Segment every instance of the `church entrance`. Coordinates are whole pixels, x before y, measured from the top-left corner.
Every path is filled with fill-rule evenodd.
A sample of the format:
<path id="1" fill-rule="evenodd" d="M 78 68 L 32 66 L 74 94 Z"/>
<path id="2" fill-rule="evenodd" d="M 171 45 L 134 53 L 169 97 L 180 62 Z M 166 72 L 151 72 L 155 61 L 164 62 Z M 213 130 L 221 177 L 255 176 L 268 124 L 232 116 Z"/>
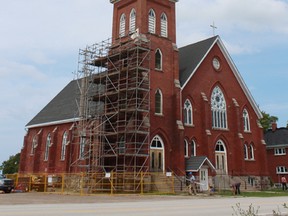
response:
<path id="1" fill-rule="evenodd" d="M 158 136 L 155 136 L 152 141 L 150 145 L 150 171 L 153 172 L 163 172 L 164 170 L 164 147 L 162 139 Z"/>
<path id="2" fill-rule="evenodd" d="M 218 140 L 216 144 L 215 150 L 215 154 L 216 172 L 218 174 L 227 174 L 227 160 L 226 149 L 224 144 L 222 140 Z"/>
<path id="3" fill-rule="evenodd" d="M 201 168 L 200 171 L 200 190 L 203 191 L 207 191 L 208 189 L 208 168 Z"/>

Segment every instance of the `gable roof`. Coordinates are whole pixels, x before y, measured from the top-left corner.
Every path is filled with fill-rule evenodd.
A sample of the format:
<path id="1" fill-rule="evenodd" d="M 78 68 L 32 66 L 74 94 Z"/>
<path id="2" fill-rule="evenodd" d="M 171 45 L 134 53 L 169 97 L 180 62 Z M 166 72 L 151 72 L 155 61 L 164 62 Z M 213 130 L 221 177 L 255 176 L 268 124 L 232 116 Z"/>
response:
<path id="1" fill-rule="evenodd" d="M 266 143 L 266 147 L 268 148 L 279 147 L 283 147 L 288 146 L 288 128 L 281 127 L 283 128 L 279 128 L 274 131 L 271 129 L 266 132 L 265 131 L 264 138 Z"/>
<path id="2" fill-rule="evenodd" d="M 62 122 L 72 122 L 75 117 L 77 109 L 77 105 L 76 100 L 77 95 L 80 95 L 79 88 L 77 82 L 77 80 L 73 80 L 67 85 L 36 115 L 26 126 L 27 128 L 34 127 L 45 124 L 50 124 Z"/>
<path id="3" fill-rule="evenodd" d="M 253 98 L 231 58 L 224 46 L 219 36 L 215 36 L 205 40 L 179 48 L 179 78 L 182 90 L 184 89 L 186 85 L 195 73 L 210 51 L 216 43 L 221 50 L 234 74 L 244 92 L 253 108 L 257 114 L 258 118 L 263 118 L 260 110 Z M 73 80 L 42 109 L 26 126 L 28 128 L 46 125 L 57 124 L 61 123 L 70 122 L 78 118 L 78 110 L 76 101 L 78 101 L 80 93 L 78 80 Z"/>
<path id="4" fill-rule="evenodd" d="M 179 49 L 179 78 L 182 91 L 193 76 L 203 61 L 215 44 L 217 44 L 222 52 L 232 71 L 239 84 L 254 110 L 258 118 L 262 118 L 262 114 L 259 108 L 246 85 L 237 68 L 225 47 L 219 36 L 215 36 L 205 40 L 183 47 Z"/>
<path id="5" fill-rule="evenodd" d="M 185 86 L 185 85 L 190 78 L 192 72 L 196 70 L 201 63 L 202 61 L 208 53 L 208 52 L 212 47 L 215 42 L 216 42 L 217 36 L 214 37 L 210 38 L 209 38 L 205 40 L 192 44 L 186 46 L 179 49 L 179 79 L 181 86 Z"/>
<path id="6" fill-rule="evenodd" d="M 188 159 L 186 159 L 186 172 L 198 172 L 201 167 L 205 164 L 209 166 L 211 169 L 215 170 L 215 168 L 208 158 L 205 156 L 193 156 Z"/>

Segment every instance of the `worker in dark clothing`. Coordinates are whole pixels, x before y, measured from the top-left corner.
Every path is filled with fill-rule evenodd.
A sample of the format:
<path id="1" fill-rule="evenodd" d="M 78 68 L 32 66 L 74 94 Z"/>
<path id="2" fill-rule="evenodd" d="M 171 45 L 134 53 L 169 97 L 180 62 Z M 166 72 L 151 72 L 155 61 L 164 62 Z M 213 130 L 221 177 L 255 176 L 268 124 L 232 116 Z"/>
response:
<path id="1" fill-rule="evenodd" d="M 234 196 L 235 195 L 238 195 L 236 194 L 240 195 L 240 189 L 241 183 L 239 182 L 232 184 L 232 188 Z"/>

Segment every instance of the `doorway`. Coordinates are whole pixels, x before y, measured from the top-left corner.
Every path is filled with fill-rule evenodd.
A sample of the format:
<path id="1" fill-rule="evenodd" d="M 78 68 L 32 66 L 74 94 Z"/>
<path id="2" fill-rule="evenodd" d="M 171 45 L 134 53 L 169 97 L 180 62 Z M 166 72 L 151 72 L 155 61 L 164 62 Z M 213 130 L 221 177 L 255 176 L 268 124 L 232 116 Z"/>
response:
<path id="1" fill-rule="evenodd" d="M 150 171 L 153 172 L 163 172 L 164 170 L 164 147 L 162 139 L 157 135 L 153 138 L 153 139 L 150 145 Z"/>
<path id="2" fill-rule="evenodd" d="M 200 171 L 200 190 L 203 191 L 207 191 L 209 186 L 208 183 L 208 169 L 206 168 L 201 168 Z"/>
<path id="3" fill-rule="evenodd" d="M 215 151 L 215 155 L 216 173 L 219 174 L 227 174 L 227 158 L 226 149 L 223 141 L 222 140 L 218 140 L 216 144 Z"/>

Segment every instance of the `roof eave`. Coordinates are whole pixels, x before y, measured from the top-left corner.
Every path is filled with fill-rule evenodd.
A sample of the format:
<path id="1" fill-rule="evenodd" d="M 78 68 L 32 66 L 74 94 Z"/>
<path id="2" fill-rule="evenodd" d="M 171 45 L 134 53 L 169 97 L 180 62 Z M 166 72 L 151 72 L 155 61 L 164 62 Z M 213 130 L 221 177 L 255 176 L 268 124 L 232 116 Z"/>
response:
<path id="1" fill-rule="evenodd" d="M 252 95 L 244 81 L 237 68 L 228 52 L 220 38 L 218 38 L 217 42 L 227 61 L 235 76 L 242 89 L 252 106 L 258 118 L 260 119 L 263 117 L 261 112 Z"/>
<path id="2" fill-rule="evenodd" d="M 42 123 L 36 124 L 27 125 L 26 128 L 28 129 L 32 128 L 43 127 L 47 126 L 56 125 L 68 123 L 74 122 L 79 120 L 79 118 L 75 118 L 71 119 L 68 119 L 56 121 Z"/>
<path id="3" fill-rule="evenodd" d="M 219 38 L 219 36 L 217 36 L 215 40 L 208 50 L 207 51 L 201 60 L 197 65 L 188 78 L 181 88 L 182 91 L 188 83 L 198 69 L 202 63 L 205 59 L 206 57 L 209 53 L 215 44 L 215 42 L 216 44 Z"/>

